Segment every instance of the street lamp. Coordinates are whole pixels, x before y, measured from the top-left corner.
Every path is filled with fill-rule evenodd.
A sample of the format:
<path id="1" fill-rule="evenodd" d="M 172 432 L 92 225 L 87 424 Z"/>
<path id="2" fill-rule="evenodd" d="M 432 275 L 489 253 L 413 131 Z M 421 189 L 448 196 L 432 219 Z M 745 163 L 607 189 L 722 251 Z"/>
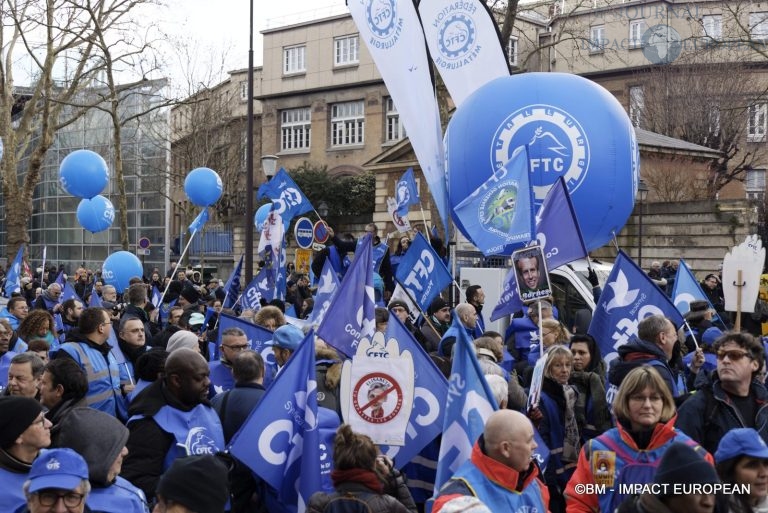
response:
<path id="1" fill-rule="evenodd" d="M 318 206 L 317 208 L 317 212 L 322 219 L 325 219 L 328 215 L 329 211 L 327 203 L 325 201 L 321 201 Z"/>
<path id="2" fill-rule="evenodd" d="M 639 225 L 638 248 L 638 266 L 642 267 L 642 258 L 643 236 L 643 213 L 645 203 L 648 195 L 649 189 L 644 181 L 641 179 L 638 184 L 638 191 L 637 198 L 639 205 Z"/>
<path id="3" fill-rule="evenodd" d="M 262 169 L 266 178 L 268 182 L 275 176 L 276 172 L 276 167 L 277 161 L 279 157 L 272 155 L 265 155 L 261 157 Z"/>

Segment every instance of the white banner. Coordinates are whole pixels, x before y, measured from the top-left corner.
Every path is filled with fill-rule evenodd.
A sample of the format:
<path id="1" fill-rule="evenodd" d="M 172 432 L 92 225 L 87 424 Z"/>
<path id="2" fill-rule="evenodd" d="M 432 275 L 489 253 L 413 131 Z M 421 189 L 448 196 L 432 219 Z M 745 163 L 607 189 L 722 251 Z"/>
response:
<path id="1" fill-rule="evenodd" d="M 388 211 L 393 222 L 395 226 L 399 233 L 405 233 L 411 231 L 411 226 L 407 216 L 402 217 L 398 215 L 396 211 L 397 207 L 396 201 L 392 198 L 387 198 L 387 205 Z"/>
<path id="2" fill-rule="evenodd" d="M 349 0 L 348 7 L 360 33 L 360 39 L 365 42 L 395 104 L 444 225 L 447 231 L 448 208 L 447 191 L 444 168 L 445 161 L 438 106 L 433 89 L 425 41 L 416 10 L 411 0 Z"/>
<path id="3" fill-rule="evenodd" d="M 486 83 L 496 78 L 510 75 L 495 24 L 488 10 L 479 0 L 421 0 L 419 10 L 430 54 L 456 106 L 459 107 L 469 95 Z"/>

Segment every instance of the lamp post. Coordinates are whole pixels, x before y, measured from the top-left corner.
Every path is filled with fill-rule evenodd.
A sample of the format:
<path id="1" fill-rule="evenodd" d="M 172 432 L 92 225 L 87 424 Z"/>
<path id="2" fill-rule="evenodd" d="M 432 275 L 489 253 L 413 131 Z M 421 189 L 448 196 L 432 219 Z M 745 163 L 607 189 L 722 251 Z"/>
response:
<path id="1" fill-rule="evenodd" d="M 276 168 L 278 157 L 274 155 L 265 155 L 261 157 L 262 170 L 268 182 L 275 176 L 276 172 Z"/>
<path id="2" fill-rule="evenodd" d="M 639 180 L 637 197 L 640 209 L 639 210 L 639 224 L 638 247 L 638 266 L 642 267 L 643 230 L 643 217 L 644 205 L 646 201 L 649 190 L 643 179 Z"/>

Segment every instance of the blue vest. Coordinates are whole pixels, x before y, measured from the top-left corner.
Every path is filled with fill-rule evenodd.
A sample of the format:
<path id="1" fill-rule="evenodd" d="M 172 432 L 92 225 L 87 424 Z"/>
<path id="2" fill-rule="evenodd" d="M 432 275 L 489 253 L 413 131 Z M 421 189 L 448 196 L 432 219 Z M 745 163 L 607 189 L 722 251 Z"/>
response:
<path id="1" fill-rule="evenodd" d="M 209 362 L 211 389 L 214 395 L 230 390 L 235 387 L 235 381 L 231 369 L 219 361 L 213 361 Z"/>
<path id="2" fill-rule="evenodd" d="M 175 440 L 165 457 L 163 471 L 167 470 L 176 458 L 188 455 L 214 454 L 225 449 L 224 435 L 220 420 L 214 409 L 208 405 L 199 404 L 187 412 L 165 405 L 152 418 L 162 430 L 172 435 Z M 130 421 L 144 417 L 140 415 L 131 417 Z"/>
<path id="3" fill-rule="evenodd" d="M 1 468 L 0 469 L 0 483 L 2 483 L 2 487 L 0 487 L 0 511 L 5 512 L 13 512 L 26 505 L 27 502 L 22 490 L 23 483 L 28 477 L 28 473 L 17 473 Z"/>
<path id="4" fill-rule="evenodd" d="M 123 478 L 118 476 L 114 484 L 105 488 L 93 488 L 87 498 L 86 503 L 91 510 L 102 513 L 149 513 L 148 505 L 143 492 L 128 481 Z"/>
<path id="5" fill-rule="evenodd" d="M 544 503 L 539 481 L 534 479 L 526 486 L 522 492 L 515 492 L 493 482 L 478 469 L 471 461 L 466 461 L 458 470 L 451 480 L 459 479 L 465 482 L 476 497 L 487 506 L 490 511 L 497 512 L 513 512 L 526 511 L 530 513 L 547 513 L 547 507 Z"/>
<path id="6" fill-rule="evenodd" d="M 102 353 L 85 343 L 79 342 L 67 342 L 59 348 L 69 354 L 85 371 L 89 386 L 85 400 L 88 406 L 107 413 L 124 420 L 127 416 L 127 409 L 120 386 L 120 375 L 118 365 L 114 355 L 110 352 L 106 360 Z"/>
<path id="7" fill-rule="evenodd" d="M 600 511 L 612 513 L 628 496 L 619 493 L 621 477 L 622 470 L 629 464 L 640 464 L 648 467 L 648 478 L 643 482 L 635 477 L 632 482 L 638 484 L 646 484 L 652 482 L 655 471 L 661 458 L 672 443 L 681 442 L 695 449 L 703 450 L 697 443 L 680 431 L 675 430 L 675 436 L 670 439 L 662 446 L 648 450 L 635 450 L 622 441 L 618 428 L 613 428 L 588 442 L 584 449 L 584 454 L 588 461 L 594 477 L 594 469 L 598 468 L 599 461 L 592 461 L 594 457 L 603 457 L 607 453 L 615 454 L 615 463 L 612 478 L 607 477 L 613 482 L 606 486 L 606 492 L 598 495 Z M 599 484 L 603 481 L 595 475 L 595 481 Z M 602 454 L 596 452 L 602 450 Z M 608 467 L 609 474 L 611 469 Z"/>

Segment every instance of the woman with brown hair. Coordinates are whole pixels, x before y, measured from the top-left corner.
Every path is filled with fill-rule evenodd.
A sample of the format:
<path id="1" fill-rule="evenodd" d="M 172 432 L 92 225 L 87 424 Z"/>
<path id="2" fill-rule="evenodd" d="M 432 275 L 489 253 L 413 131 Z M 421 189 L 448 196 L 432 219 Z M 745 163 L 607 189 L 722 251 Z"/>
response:
<path id="1" fill-rule="evenodd" d="M 30 311 L 26 318 L 21 322 L 17 331 L 18 337 L 27 342 L 36 339 L 44 339 L 48 344 L 49 351 L 53 351 L 57 350 L 59 343 L 58 336 L 56 332 L 54 318 L 48 311 L 40 309 L 35 309 Z"/>
<path id="2" fill-rule="evenodd" d="M 343 501 L 364 502 L 363 506 L 378 513 L 415 513 L 417 508 L 400 472 L 393 468 L 391 460 L 380 454 L 374 443 L 368 436 L 356 433 L 345 423 L 337 431 L 334 441 L 334 469 L 330 475 L 336 492 L 330 494 L 323 492 L 317 492 L 310 498 L 307 511 L 311 513 L 323 513 L 332 501 Z"/>

